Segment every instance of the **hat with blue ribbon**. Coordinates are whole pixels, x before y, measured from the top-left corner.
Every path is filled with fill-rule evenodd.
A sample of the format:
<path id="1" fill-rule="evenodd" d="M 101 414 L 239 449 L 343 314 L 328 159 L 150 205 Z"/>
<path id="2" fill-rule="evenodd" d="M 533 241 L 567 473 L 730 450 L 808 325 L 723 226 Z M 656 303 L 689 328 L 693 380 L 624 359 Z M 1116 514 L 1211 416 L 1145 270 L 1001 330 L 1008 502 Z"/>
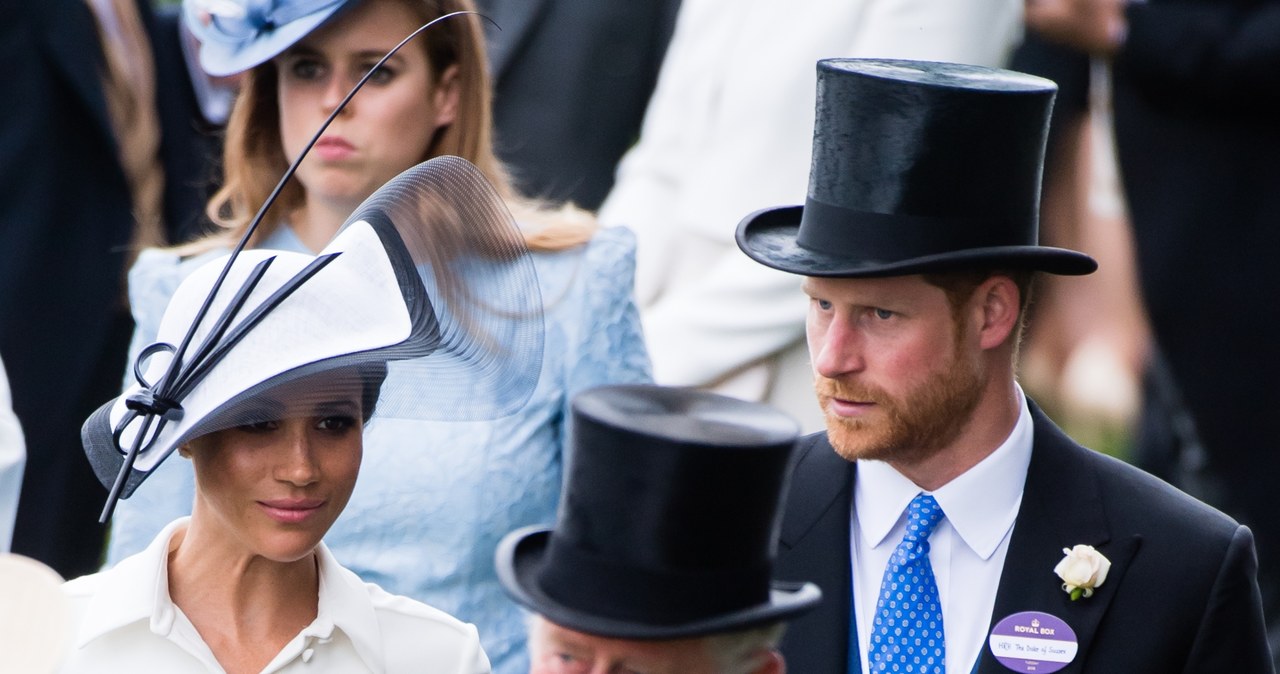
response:
<path id="1" fill-rule="evenodd" d="M 356 3 L 352 0 L 183 0 L 183 22 L 200 42 L 199 61 L 205 71 L 214 76 L 230 75 L 250 69 L 275 57 L 306 36 L 345 7 Z"/>

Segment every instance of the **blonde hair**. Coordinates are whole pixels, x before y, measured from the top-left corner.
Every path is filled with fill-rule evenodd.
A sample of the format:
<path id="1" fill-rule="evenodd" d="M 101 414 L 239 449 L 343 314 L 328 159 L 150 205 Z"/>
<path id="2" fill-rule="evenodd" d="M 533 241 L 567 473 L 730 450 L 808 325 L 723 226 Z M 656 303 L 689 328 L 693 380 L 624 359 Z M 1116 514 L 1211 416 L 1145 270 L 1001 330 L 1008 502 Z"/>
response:
<path id="1" fill-rule="evenodd" d="M 459 86 L 458 110 L 455 121 L 437 132 L 421 161 L 444 155 L 457 155 L 476 165 L 501 196 L 517 221 L 529 227 L 524 237 L 530 250 L 559 250 L 584 244 L 592 238 L 597 226 L 594 216 L 570 204 L 550 205 L 517 194 L 504 167 L 493 151 L 491 88 L 480 17 L 473 14 L 446 19 L 415 39 L 417 48 L 425 49 L 435 82 L 450 66 L 456 66 Z M 280 135 L 276 65 L 268 61 L 244 73 L 241 88 L 227 124 L 223 154 L 223 184 L 207 205 L 206 214 L 217 228 L 211 234 L 174 249 L 181 254 L 193 254 L 236 244 L 293 159 L 285 156 Z M 268 236 L 281 221 L 304 204 L 304 188 L 293 179 L 285 186 L 248 243 L 252 247 Z M 399 0 L 414 10 L 422 24 L 456 11 L 476 11 L 472 0 Z"/>

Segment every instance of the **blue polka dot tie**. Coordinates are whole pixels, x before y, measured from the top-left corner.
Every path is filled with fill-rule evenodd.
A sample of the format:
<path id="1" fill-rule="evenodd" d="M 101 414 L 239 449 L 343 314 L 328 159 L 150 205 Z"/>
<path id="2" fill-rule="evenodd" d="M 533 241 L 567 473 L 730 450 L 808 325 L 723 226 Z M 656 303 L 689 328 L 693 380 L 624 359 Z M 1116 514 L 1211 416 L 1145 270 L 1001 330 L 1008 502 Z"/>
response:
<path id="1" fill-rule="evenodd" d="M 902 541 L 893 552 L 885 571 L 870 639 L 868 661 L 872 672 L 943 674 L 945 670 L 945 648 L 942 611 L 937 586 L 929 557 L 929 537 L 944 515 L 933 496 L 921 493 L 909 503 L 906 531 Z"/>

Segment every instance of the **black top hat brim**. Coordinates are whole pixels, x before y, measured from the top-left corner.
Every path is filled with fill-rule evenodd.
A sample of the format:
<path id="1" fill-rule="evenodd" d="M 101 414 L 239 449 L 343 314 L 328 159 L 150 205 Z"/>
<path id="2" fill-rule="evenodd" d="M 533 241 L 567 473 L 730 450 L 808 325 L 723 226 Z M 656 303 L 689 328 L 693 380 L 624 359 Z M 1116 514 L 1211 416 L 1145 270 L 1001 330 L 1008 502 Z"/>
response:
<path id="1" fill-rule="evenodd" d="M 654 624 L 592 615 L 571 607 L 548 595 L 539 584 L 538 576 L 546 560 L 551 530 L 543 527 L 529 527 L 509 533 L 500 543 L 495 556 L 495 564 L 498 575 L 505 588 L 517 602 L 560 626 L 588 634 L 610 638 L 646 640 L 689 638 L 748 629 L 785 620 L 813 608 L 821 599 L 821 590 L 812 583 L 773 581 L 767 602 L 710 618 L 679 624 Z"/>
<path id="2" fill-rule="evenodd" d="M 1062 275 L 1084 275 L 1097 270 L 1097 262 L 1086 254 L 1066 249 L 1036 245 L 1019 245 L 980 247 L 911 256 L 883 261 L 863 256 L 855 260 L 845 256 L 805 248 L 797 240 L 803 208 L 799 205 L 759 210 L 746 216 L 739 224 L 736 234 L 737 243 L 744 253 L 761 264 L 790 273 L 818 277 L 881 277 L 977 268 L 1018 270 L 1026 269 Z M 893 236 L 892 232 L 886 231 L 884 236 Z"/>

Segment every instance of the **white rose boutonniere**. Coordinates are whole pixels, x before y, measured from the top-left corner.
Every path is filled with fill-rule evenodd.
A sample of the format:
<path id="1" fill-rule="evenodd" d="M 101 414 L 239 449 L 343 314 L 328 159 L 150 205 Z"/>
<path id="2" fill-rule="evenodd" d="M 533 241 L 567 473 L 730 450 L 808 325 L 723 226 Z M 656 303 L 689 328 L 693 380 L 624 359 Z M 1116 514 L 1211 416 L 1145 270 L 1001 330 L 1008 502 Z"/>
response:
<path id="1" fill-rule="evenodd" d="M 1093 594 L 1094 589 L 1103 584 L 1112 563 L 1093 547 L 1081 544 L 1069 549 L 1063 548 L 1065 556 L 1055 567 L 1054 571 L 1064 582 L 1061 588 L 1070 595 L 1071 600 L 1075 601 L 1082 596 L 1088 598 Z"/>

